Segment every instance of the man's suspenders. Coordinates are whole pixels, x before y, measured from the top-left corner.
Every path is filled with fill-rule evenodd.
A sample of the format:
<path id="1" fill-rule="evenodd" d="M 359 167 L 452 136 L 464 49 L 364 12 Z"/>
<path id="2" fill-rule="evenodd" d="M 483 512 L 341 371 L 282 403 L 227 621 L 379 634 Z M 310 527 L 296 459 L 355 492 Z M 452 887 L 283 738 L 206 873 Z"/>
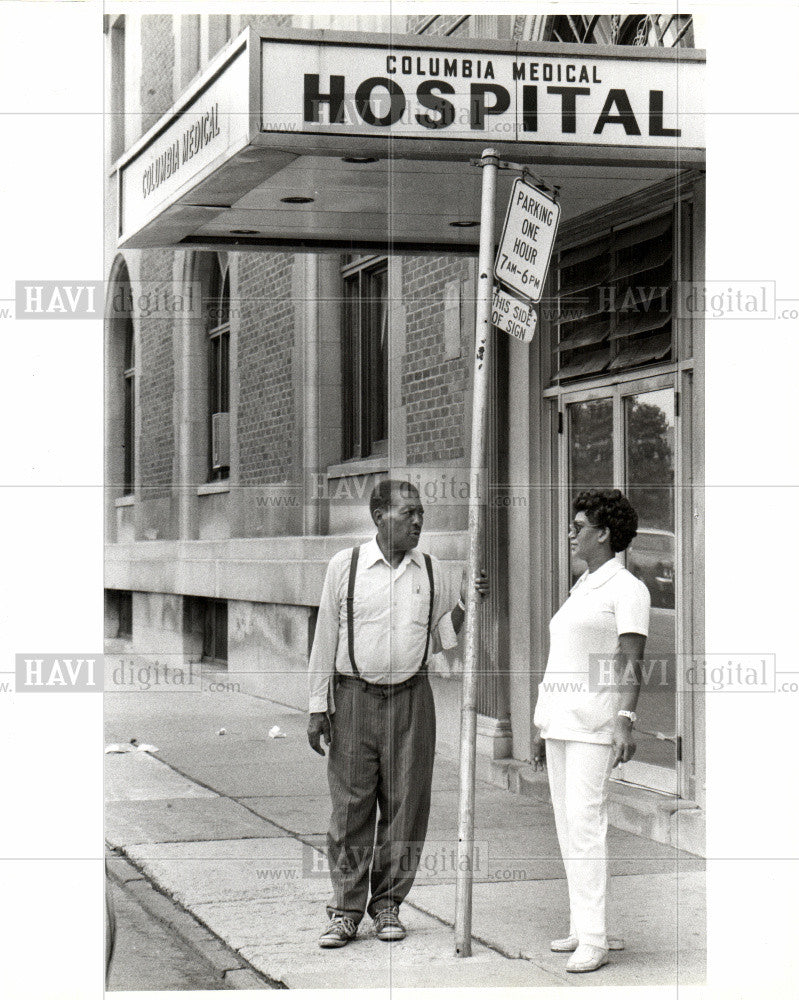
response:
<path id="1" fill-rule="evenodd" d="M 429 582 L 429 588 L 430 594 L 426 640 L 424 654 L 420 665 L 419 672 L 425 671 L 427 666 L 427 659 L 432 628 L 434 596 L 434 581 L 431 556 L 427 553 L 423 553 L 426 568 Z"/>
<path id="2" fill-rule="evenodd" d="M 347 609 L 347 620 L 348 650 L 350 662 L 354 676 L 361 677 L 355 662 L 354 651 L 354 618 L 353 607 L 355 582 L 360 546 L 355 546 L 352 551 L 349 573 L 347 597 L 346 601 Z"/>
<path id="3" fill-rule="evenodd" d="M 359 558 L 360 546 L 355 546 L 352 551 L 349 573 L 346 603 L 347 613 L 347 628 L 349 660 L 355 677 L 360 677 L 354 654 L 354 615 L 353 608 L 356 572 Z M 429 583 L 430 597 L 426 640 L 424 653 L 419 670 L 419 673 L 426 669 L 432 625 L 435 591 L 431 556 L 423 552 Z"/>

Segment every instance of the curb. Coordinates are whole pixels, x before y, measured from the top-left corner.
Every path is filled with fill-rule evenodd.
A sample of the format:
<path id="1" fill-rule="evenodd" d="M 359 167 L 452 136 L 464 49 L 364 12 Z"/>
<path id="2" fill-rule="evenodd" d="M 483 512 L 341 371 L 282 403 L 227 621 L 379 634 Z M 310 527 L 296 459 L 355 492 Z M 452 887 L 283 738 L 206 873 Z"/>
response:
<path id="1" fill-rule="evenodd" d="M 257 971 L 240 955 L 164 890 L 150 880 L 120 848 L 109 848 L 106 865 L 109 880 L 131 896 L 154 919 L 164 925 L 218 973 L 229 988 L 243 990 L 288 989 L 286 985 Z"/>

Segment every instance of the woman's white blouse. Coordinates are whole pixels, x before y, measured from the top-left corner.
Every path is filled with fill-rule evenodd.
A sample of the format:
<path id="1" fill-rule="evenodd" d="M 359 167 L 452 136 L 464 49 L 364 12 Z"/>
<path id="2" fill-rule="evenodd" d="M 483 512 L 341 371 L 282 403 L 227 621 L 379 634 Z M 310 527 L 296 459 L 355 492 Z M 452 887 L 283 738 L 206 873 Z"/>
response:
<path id="1" fill-rule="evenodd" d="M 622 694 L 622 688 L 613 682 L 610 664 L 618 649 L 618 636 L 625 633 L 648 634 L 650 597 L 647 587 L 615 559 L 610 559 L 593 573 L 585 572 L 573 586 L 569 597 L 550 621 L 550 650 L 545 675 L 540 685 L 534 720 L 544 738 L 610 744 Z"/>

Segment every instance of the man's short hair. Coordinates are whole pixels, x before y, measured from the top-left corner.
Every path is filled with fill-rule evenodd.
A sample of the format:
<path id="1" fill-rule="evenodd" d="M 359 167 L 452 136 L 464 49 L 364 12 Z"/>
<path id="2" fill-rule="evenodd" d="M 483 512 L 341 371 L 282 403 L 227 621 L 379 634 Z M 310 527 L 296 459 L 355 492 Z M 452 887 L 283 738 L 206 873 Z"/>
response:
<path id="1" fill-rule="evenodd" d="M 418 489 L 411 482 L 395 479 L 385 479 L 378 482 L 374 487 L 370 495 L 369 506 L 370 512 L 373 517 L 378 510 L 385 510 L 391 507 L 393 492 L 399 492 L 403 497 L 416 498 L 420 496 Z"/>
<path id="2" fill-rule="evenodd" d="M 625 495 L 617 489 L 592 489 L 578 493 L 573 502 L 573 514 L 583 510 L 591 524 L 601 528 L 608 528 L 610 533 L 609 539 L 611 550 L 615 553 L 624 551 L 637 534 L 638 520 L 636 512 Z"/>

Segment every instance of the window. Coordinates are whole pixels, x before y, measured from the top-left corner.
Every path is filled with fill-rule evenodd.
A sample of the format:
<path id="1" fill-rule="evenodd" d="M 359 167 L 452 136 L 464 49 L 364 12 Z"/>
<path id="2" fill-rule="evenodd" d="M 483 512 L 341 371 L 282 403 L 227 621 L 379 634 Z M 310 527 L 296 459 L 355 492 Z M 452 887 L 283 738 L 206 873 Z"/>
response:
<path id="1" fill-rule="evenodd" d="M 228 641 L 227 600 L 205 599 L 202 601 L 203 629 L 202 661 L 227 667 L 228 653 Z"/>
<path id="2" fill-rule="evenodd" d="M 124 400 L 123 407 L 123 489 L 125 495 L 134 494 L 135 460 L 135 342 L 132 318 L 128 314 L 123 321 L 124 352 L 123 389 Z"/>
<path id="3" fill-rule="evenodd" d="M 106 411 L 107 427 L 106 446 L 106 481 L 112 489 L 116 499 L 130 498 L 136 490 L 136 333 L 133 316 L 133 294 L 128 268 L 123 258 L 118 257 L 111 270 L 106 307 L 106 358 L 110 377 Z"/>
<path id="4" fill-rule="evenodd" d="M 665 47 L 694 47 L 693 19 L 691 14 L 635 14 L 631 15 L 561 15 L 550 18 L 546 33 L 546 40 L 557 42 L 608 45 L 654 46 Z"/>
<path id="5" fill-rule="evenodd" d="M 342 408 L 343 428 L 343 460 L 387 454 L 388 422 L 388 331 L 387 258 L 349 258 L 343 270 Z"/>
<path id="6" fill-rule="evenodd" d="M 560 252 L 558 275 L 559 313 L 557 353 L 558 364 L 554 377 L 560 381 L 625 370 L 672 359 L 672 318 L 674 238 L 673 214 L 669 212 L 652 220 L 617 229 L 589 243 Z"/>
<path id="7" fill-rule="evenodd" d="M 207 315 L 209 385 L 208 390 L 209 412 L 209 480 L 220 480 L 228 478 L 230 461 L 229 453 L 230 367 L 230 289 L 228 268 L 214 255 L 211 276 Z"/>
<path id="8" fill-rule="evenodd" d="M 121 156 L 126 147 L 125 127 L 126 123 L 125 106 L 125 15 L 107 15 L 111 66 L 108 110 L 110 114 L 105 119 L 109 144 L 108 149 L 108 162 L 113 162 Z"/>

